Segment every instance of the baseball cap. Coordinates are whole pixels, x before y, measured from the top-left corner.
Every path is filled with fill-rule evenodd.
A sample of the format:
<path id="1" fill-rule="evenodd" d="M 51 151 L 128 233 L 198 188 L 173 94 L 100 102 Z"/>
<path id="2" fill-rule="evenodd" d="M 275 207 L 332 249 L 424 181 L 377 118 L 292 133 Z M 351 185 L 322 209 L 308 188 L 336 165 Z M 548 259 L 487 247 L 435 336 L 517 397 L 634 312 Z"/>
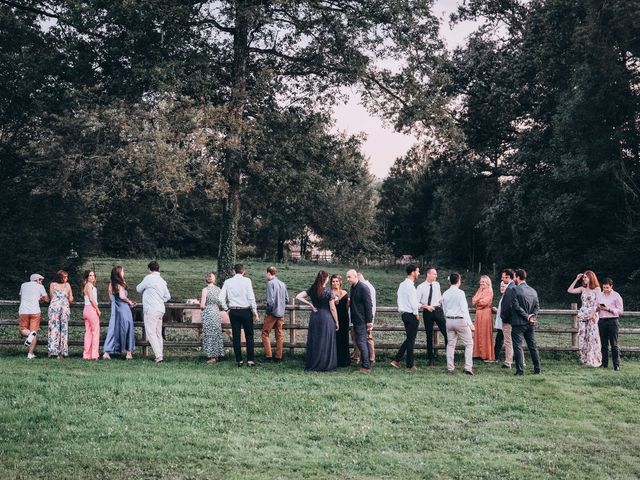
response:
<path id="1" fill-rule="evenodd" d="M 36 281 L 44 278 L 43 276 L 37 273 L 35 273 L 30 276 L 30 281 Z"/>

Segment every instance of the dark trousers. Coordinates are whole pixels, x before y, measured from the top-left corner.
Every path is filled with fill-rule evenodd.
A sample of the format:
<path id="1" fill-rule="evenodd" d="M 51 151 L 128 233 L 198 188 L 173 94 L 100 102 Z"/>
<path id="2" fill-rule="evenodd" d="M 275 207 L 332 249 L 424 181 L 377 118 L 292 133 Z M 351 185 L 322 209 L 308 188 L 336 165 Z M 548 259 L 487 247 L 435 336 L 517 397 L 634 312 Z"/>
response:
<path id="1" fill-rule="evenodd" d="M 620 356 L 618 344 L 618 338 L 620 325 L 618 318 L 604 318 L 599 320 L 598 325 L 601 343 L 602 359 L 602 368 L 608 368 L 609 344 L 611 345 L 611 355 L 614 368 L 618 368 L 620 365 Z"/>
<path id="2" fill-rule="evenodd" d="M 369 350 L 368 337 L 367 326 L 365 322 L 361 324 L 354 324 L 353 326 L 355 334 L 355 342 L 360 352 L 361 364 L 362 368 L 366 368 L 367 369 L 371 368 L 370 357 L 371 359 L 371 353 Z"/>
<path id="3" fill-rule="evenodd" d="M 229 312 L 230 321 L 232 329 L 233 346 L 236 362 L 242 362 L 241 335 L 241 330 L 244 329 L 246 339 L 247 355 L 247 361 L 254 362 L 254 343 L 253 320 L 253 315 L 250 308 L 244 309 L 230 309 Z"/>
<path id="4" fill-rule="evenodd" d="M 401 317 L 404 324 L 407 337 L 394 357 L 394 360 L 399 362 L 406 352 L 407 357 L 406 360 L 406 365 L 408 369 L 414 366 L 414 347 L 419 325 L 419 321 L 417 317 L 411 313 L 403 312 Z"/>
<path id="5" fill-rule="evenodd" d="M 433 330 L 434 324 L 437 324 L 439 331 L 443 335 L 445 348 L 446 348 L 448 341 L 447 337 L 446 324 L 442 308 L 438 308 L 431 312 L 427 310 L 423 310 L 423 320 L 426 333 L 426 338 L 427 356 L 428 360 L 435 360 L 435 355 L 433 346 L 434 334 Z"/>
<path id="6" fill-rule="evenodd" d="M 535 329 L 533 325 L 529 324 L 525 325 L 512 325 L 512 337 L 514 356 L 516 367 L 516 374 L 523 375 L 524 373 L 524 353 L 522 347 L 522 338 L 524 337 L 531 356 L 534 368 L 534 373 L 538 373 L 541 371 L 540 364 L 540 359 L 535 339 Z"/>
<path id="7" fill-rule="evenodd" d="M 499 355 L 503 346 L 504 340 L 504 334 L 502 329 L 498 329 L 496 334 L 494 346 L 494 356 L 497 362 Z"/>

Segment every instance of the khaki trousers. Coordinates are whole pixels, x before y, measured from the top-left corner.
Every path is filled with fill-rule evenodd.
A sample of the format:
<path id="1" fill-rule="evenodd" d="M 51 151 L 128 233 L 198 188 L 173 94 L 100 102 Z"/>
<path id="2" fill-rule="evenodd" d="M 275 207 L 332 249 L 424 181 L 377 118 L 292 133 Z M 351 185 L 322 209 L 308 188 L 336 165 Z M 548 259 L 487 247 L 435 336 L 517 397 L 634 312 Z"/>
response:
<path id="1" fill-rule="evenodd" d="M 283 357 L 283 334 L 282 336 L 284 319 L 283 317 L 275 317 L 269 314 L 265 314 L 262 332 L 262 341 L 264 352 L 266 358 L 272 358 L 272 351 L 270 339 L 270 331 L 275 328 L 276 350 L 275 358 L 282 359 Z"/>
<path id="2" fill-rule="evenodd" d="M 507 323 L 503 323 L 503 330 L 505 353 L 505 365 L 511 366 L 513 362 L 513 357 L 514 353 L 513 350 L 513 346 L 511 334 L 512 332 L 512 328 L 511 324 Z"/>
<path id="3" fill-rule="evenodd" d="M 154 353 L 156 360 L 163 360 L 163 349 L 162 326 L 164 312 L 144 312 L 144 317 L 145 333 L 148 340 Z"/>
<path id="4" fill-rule="evenodd" d="M 447 355 L 447 368 L 449 372 L 455 370 L 454 359 L 455 348 L 459 337 L 465 347 L 464 357 L 465 359 L 465 364 L 464 369 L 467 370 L 472 371 L 473 363 L 473 341 L 471 329 L 465 319 L 455 319 L 447 318 L 446 321 L 447 335 L 448 341 L 446 349 Z"/>

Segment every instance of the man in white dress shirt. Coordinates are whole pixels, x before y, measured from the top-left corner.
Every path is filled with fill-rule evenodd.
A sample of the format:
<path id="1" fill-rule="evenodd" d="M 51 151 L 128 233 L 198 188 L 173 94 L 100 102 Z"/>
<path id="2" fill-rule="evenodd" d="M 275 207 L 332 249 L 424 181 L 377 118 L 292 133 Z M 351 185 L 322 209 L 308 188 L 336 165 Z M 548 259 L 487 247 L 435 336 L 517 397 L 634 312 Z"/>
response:
<path id="1" fill-rule="evenodd" d="M 439 282 L 437 282 L 437 271 L 433 266 L 426 269 L 426 280 L 417 287 L 418 300 L 423 311 L 423 318 L 426 335 L 426 341 L 428 365 L 433 367 L 436 357 L 433 346 L 434 335 L 433 328 L 435 322 L 443 336 L 445 348 L 448 341 L 446 329 L 446 324 L 441 304 L 441 288 Z"/>
<path id="2" fill-rule="evenodd" d="M 449 373 L 453 373 L 455 369 L 454 360 L 455 349 L 458 337 L 461 339 L 465 347 L 465 359 L 464 374 L 473 375 L 473 342 L 472 333 L 474 326 L 470 318 L 468 304 L 464 292 L 460 289 L 461 281 L 461 276 L 457 273 L 452 273 L 449 278 L 451 286 L 442 296 L 442 305 L 446 321 L 446 325 L 448 337 L 447 354 L 447 369 Z"/>
<path id="3" fill-rule="evenodd" d="M 401 314 L 401 318 L 404 324 L 407 337 L 396 354 L 391 361 L 391 365 L 396 368 L 400 368 L 400 362 L 406 351 L 407 358 L 406 361 L 406 366 L 409 371 L 416 371 L 417 369 L 414 364 L 414 357 L 413 352 L 417 333 L 419 326 L 419 304 L 416 290 L 414 284 L 419 275 L 419 267 L 413 264 L 409 264 L 406 268 L 407 277 L 400 285 L 397 292 L 397 300 L 398 310 Z"/>
<path id="4" fill-rule="evenodd" d="M 233 345 L 235 357 L 238 367 L 243 367 L 243 361 L 241 343 L 241 331 L 244 330 L 246 339 L 247 359 L 247 364 L 251 367 L 255 367 L 254 354 L 254 321 L 258 321 L 258 317 L 257 306 L 251 280 L 248 278 L 244 277 L 245 267 L 241 264 L 235 264 L 234 269 L 235 275 L 224 282 L 220 295 L 220 299 L 224 309 L 229 311 L 229 315 L 232 329 Z"/>
<path id="5" fill-rule="evenodd" d="M 166 281 L 161 277 L 159 263 L 154 260 L 148 264 L 149 273 L 136 288 L 137 292 L 143 294 L 143 308 L 145 331 L 147 337 L 155 356 L 155 362 L 159 363 L 163 361 L 163 346 L 162 329 L 163 317 L 165 313 L 165 303 L 171 299 Z"/>

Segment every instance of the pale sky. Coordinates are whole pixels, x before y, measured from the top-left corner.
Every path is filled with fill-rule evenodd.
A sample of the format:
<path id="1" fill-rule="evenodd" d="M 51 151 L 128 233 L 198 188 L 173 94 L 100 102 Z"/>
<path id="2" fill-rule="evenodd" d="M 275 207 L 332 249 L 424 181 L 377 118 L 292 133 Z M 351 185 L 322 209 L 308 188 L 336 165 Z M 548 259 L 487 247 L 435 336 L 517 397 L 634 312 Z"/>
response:
<path id="1" fill-rule="evenodd" d="M 349 134 L 364 132 L 368 136 L 363 145 L 363 151 L 369 159 L 369 165 L 371 173 L 380 178 L 386 177 L 396 158 L 402 157 L 416 141 L 415 137 L 398 133 L 390 127 L 385 127 L 379 118 L 371 115 L 359 103 L 359 97 L 355 91 L 347 90 L 350 95 L 349 102 L 334 109 L 334 117 L 336 121 L 336 128 Z M 476 27 L 474 22 L 464 22 L 457 25 L 452 31 L 449 27 L 448 16 L 457 8 L 458 0 L 436 0 L 433 11 L 436 16 L 441 19 L 440 33 L 450 50 L 457 46 L 463 44 L 468 35 L 473 32 Z"/>

